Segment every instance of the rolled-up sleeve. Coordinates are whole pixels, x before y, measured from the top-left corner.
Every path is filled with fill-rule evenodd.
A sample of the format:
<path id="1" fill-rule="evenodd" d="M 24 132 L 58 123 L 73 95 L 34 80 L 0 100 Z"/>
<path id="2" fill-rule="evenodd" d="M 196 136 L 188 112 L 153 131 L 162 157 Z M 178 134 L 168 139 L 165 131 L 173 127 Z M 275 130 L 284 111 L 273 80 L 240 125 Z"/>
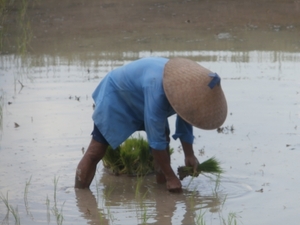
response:
<path id="1" fill-rule="evenodd" d="M 176 122 L 176 129 L 175 134 L 171 137 L 176 140 L 178 138 L 181 140 L 190 144 L 193 144 L 194 138 L 193 133 L 193 129 L 192 125 L 191 125 L 182 119 L 181 117 L 177 115 Z"/>

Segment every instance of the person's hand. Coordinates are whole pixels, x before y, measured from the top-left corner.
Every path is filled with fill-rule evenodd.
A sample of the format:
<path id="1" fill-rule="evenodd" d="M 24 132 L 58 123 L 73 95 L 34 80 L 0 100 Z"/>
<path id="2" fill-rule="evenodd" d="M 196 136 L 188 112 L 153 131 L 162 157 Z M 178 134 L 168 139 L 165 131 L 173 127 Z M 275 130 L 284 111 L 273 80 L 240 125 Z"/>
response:
<path id="1" fill-rule="evenodd" d="M 199 171 L 198 173 L 197 168 L 199 164 L 198 159 L 195 157 L 193 149 L 193 145 L 182 140 L 181 141 L 181 142 L 185 156 L 185 165 L 189 167 L 192 167 L 193 169 L 194 176 L 198 176 L 199 175 Z"/>
<path id="2" fill-rule="evenodd" d="M 191 167 L 193 167 L 194 175 L 194 176 L 198 176 L 199 174 L 199 172 L 197 170 L 199 163 L 198 159 L 193 155 L 191 156 L 186 156 L 185 159 L 185 165 Z"/>

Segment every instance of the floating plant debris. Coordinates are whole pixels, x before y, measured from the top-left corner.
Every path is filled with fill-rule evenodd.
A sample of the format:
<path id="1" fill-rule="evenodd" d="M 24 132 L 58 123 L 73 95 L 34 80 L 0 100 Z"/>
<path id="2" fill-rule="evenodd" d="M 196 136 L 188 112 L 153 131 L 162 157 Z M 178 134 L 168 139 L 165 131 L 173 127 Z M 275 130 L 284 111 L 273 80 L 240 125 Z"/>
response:
<path id="1" fill-rule="evenodd" d="M 235 130 L 233 126 L 234 125 L 230 126 L 222 127 L 217 128 L 217 132 L 220 133 L 228 134 L 229 133 L 234 133 L 234 129 Z"/>

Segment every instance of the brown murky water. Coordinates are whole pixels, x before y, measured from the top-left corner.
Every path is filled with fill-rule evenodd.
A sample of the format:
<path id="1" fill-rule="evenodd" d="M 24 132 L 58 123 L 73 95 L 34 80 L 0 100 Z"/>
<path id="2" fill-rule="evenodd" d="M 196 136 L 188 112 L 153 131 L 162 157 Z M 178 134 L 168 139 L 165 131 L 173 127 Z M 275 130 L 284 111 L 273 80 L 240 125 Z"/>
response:
<path id="1" fill-rule="evenodd" d="M 0 117 L 1 121 L 0 144 L 0 224 L 15 224 L 19 218 L 21 224 L 200 224 L 202 217 L 205 224 L 231 224 L 230 219 L 236 218 L 238 224 L 298 224 L 299 219 L 300 201 L 298 166 L 300 149 L 300 1 L 149 1 L 54 1 L 50 4 L 33 1 L 26 6 L 15 3 L 11 5 L 1 27 L 3 47 L 0 57 Z M 202 176 L 183 180 L 184 193 L 180 195 L 169 194 L 163 186 L 157 185 L 153 176 L 147 176 L 142 180 L 130 177 L 117 177 L 107 174 L 100 163 L 90 191 L 75 191 L 73 187 L 75 168 L 90 140 L 92 105 L 91 93 L 108 71 L 138 58 L 147 56 L 184 57 L 192 59 L 220 74 L 223 79 L 223 88 L 229 105 L 229 114 L 224 126 L 224 132 L 196 130 L 194 148 L 200 161 L 216 155 L 226 172 L 220 179 L 213 176 Z M 170 142 L 175 151 L 172 157 L 173 168 L 183 165 L 184 158 L 177 140 Z M 170 126 L 174 130 L 174 118 L 170 117 Z M 9 213 L 5 204 L 6 200 L 10 206 Z"/>

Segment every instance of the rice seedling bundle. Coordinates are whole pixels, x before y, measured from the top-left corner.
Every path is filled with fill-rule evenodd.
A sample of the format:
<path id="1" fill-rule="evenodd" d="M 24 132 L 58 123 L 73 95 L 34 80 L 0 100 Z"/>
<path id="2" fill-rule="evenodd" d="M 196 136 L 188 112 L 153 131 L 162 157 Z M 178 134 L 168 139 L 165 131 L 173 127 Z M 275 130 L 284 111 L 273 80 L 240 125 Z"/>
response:
<path id="1" fill-rule="evenodd" d="M 193 167 L 182 166 L 178 168 L 178 173 L 180 180 L 183 180 L 185 177 L 190 176 L 197 176 L 201 173 L 205 173 L 220 174 L 224 172 L 220 165 L 220 162 L 213 157 L 205 161 L 204 161 L 198 165 L 197 169 L 197 173 L 194 173 Z"/>
<path id="2" fill-rule="evenodd" d="M 109 146 L 104 157 L 102 159 L 104 167 L 108 169 L 111 172 L 116 175 L 126 174 L 130 176 L 145 175 L 154 172 L 153 157 L 150 151 L 150 149 L 147 141 L 141 137 L 136 138 L 131 138 L 127 139 L 124 143 L 114 150 Z"/>
<path id="3" fill-rule="evenodd" d="M 114 150 L 109 146 L 104 157 L 102 159 L 104 167 L 112 173 L 116 175 L 120 175 L 125 174 L 131 176 L 137 176 L 149 174 L 154 173 L 155 169 L 154 168 L 153 159 L 148 142 L 142 137 L 132 138 L 127 139 L 124 143 Z M 222 168 L 220 166 L 220 162 L 213 157 L 198 165 L 197 172 L 195 175 L 192 167 L 183 166 L 178 168 L 178 175 L 181 180 L 188 176 L 196 176 L 201 173 L 212 173 L 219 174 L 223 172 Z M 169 154 L 173 154 L 173 149 L 171 149 Z"/>

